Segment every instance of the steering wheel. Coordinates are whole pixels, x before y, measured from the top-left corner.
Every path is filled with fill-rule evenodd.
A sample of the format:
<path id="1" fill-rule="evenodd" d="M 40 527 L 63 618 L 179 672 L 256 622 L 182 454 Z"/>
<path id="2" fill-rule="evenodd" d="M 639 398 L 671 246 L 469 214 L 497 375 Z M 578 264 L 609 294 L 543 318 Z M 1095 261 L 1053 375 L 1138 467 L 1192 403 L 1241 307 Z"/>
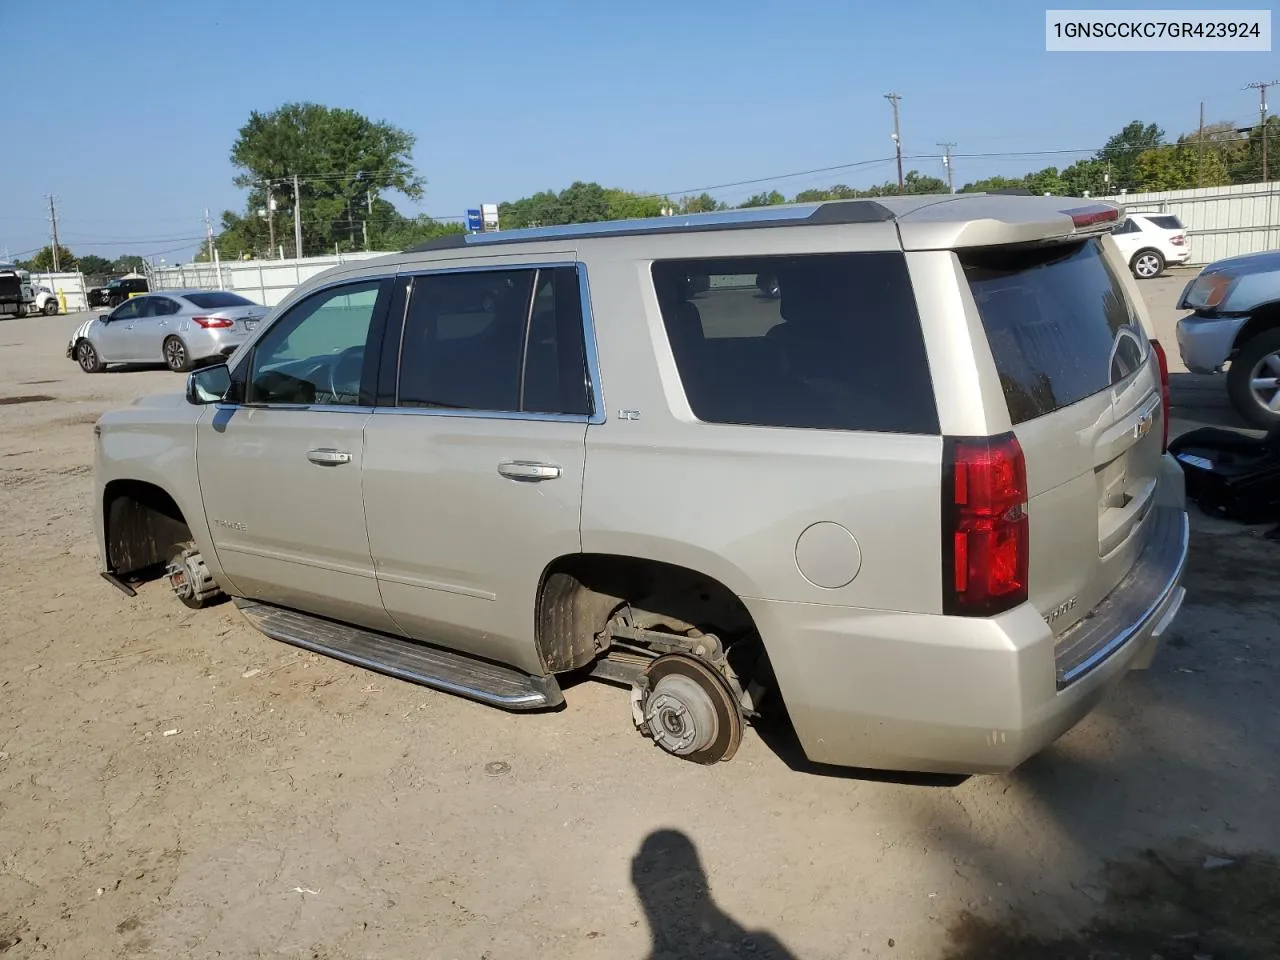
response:
<path id="1" fill-rule="evenodd" d="M 364 345 L 358 345 L 343 350 L 334 359 L 329 367 L 328 388 L 335 402 L 344 396 L 358 396 L 361 377 L 363 369 L 363 361 Z M 352 389 L 339 389 L 345 386 Z"/>

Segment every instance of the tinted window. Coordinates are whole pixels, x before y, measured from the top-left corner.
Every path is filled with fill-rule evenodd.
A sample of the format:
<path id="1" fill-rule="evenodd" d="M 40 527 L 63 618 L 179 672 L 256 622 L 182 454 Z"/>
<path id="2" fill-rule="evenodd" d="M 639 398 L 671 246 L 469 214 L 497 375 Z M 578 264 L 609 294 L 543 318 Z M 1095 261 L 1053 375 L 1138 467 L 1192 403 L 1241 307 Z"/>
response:
<path id="1" fill-rule="evenodd" d="M 139 316 L 146 316 L 161 317 L 176 314 L 180 306 L 173 300 L 163 297 L 150 297 L 145 300 L 147 306 L 141 310 Z"/>
<path id="2" fill-rule="evenodd" d="M 1116 234 L 1128 234 L 1140 232 L 1140 228 L 1136 222 L 1131 218 L 1127 218 L 1123 223 L 1113 231 Z"/>
<path id="3" fill-rule="evenodd" d="M 207 292 L 186 294 L 183 298 L 201 309 L 209 309 L 239 306 L 254 306 L 253 302 L 236 294 L 224 291 Z"/>
<path id="4" fill-rule="evenodd" d="M 379 281 L 368 281 L 320 291 L 293 307 L 262 336 L 252 356 L 247 399 L 255 403 L 360 404 L 366 342 L 384 284 Z"/>
<path id="5" fill-rule="evenodd" d="M 418 277 L 412 287 L 401 346 L 397 403 L 403 406 L 494 411 L 588 414 L 581 306 L 575 269 L 569 268 L 461 272 Z"/>
<path id="6" fill-rule="evenodd" d="M 1156 226 L 1162 229 L 1173 230 L 1182 230 L 1183 226 L 1179 219 L 1175 216 L 1169 215 L 1149 215 L 1146 219 Z"/>
<path id="7" fill-rule="evenodd" d="M 1118 280 L 1106 262 L 1098 240 L 1039 248 L 995 248 L 963 252 L 960 258 L 988 338 L 1012 420 L 1016 424 L 1042 416 L 1090 396 L 1127 377 L 1145 361 L 1147 340 Z"/>
<path id="8" fill-rule="evenodd" d="M 903 254 L 880 252 L 769 258 L 669 261 L 653 264 L 653 278 L 668 336 L 690 408 L 700 420 L 717 423 L 937 435 L 939 423 L 921 327 Z"/>
<path id="9" fill-rule="evenodd" d="M 140 308 L 143 302 L 142 300 L 132 299 L 126 301 L 116 308 L 109 316 L 112 321 L 129 319 L 133 319 L 140 315 Z"/>

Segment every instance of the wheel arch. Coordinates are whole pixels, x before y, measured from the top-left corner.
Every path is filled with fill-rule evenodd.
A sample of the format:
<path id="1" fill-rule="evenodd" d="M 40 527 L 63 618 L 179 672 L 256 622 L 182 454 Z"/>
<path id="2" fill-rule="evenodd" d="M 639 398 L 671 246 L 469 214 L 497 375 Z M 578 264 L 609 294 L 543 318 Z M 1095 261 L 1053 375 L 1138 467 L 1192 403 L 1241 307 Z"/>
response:
<path id="1" fill-rule="evenodd" d="M 1249 318 L 1236 334 L 1231 347 L 1231 355 L 1235 355 L 1250 339 L 1267 330 L 1280 326 L 1280 299 L 1255 306 L 1249 312 Z"/>
<path id="2" fill-rule="evenodd" d="M 117 479 L 109 482 L 104 486 L 101 504 L 105 561 L 108 571 L 119 576 L 150 573 L 168 560 L 171 549 L 176 544 L 192 538 L 192 530 L 176 500 L 163 488 L 153 483 L 135 479 Z"/>
<path id="3" fill-rule="evenodd" d="M 543 569 L 535 609 L 535 641 L 541 662 L 550 674 L 578 669 L 592 661 L 601 650 L 595 639 L 618 609 L 629 603 L 703 629 L 712 628 L 723 636 L 757 634 L 755 623 L 740 596 L 719 578 L 690 567 L 649 557 L 616 553 L 581 553 L 559 556 Z"/>

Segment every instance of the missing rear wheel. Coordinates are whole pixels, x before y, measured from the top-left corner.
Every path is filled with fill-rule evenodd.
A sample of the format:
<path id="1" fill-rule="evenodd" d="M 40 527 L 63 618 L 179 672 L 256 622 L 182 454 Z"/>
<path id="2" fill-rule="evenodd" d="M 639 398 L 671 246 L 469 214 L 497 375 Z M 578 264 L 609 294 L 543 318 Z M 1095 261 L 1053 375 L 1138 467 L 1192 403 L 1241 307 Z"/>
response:
<path id="1" fill-rule="evenodd" d="M 660 656 L 653 661 L 633 688 L 632 698 L 634 719 L 640 731 L 666 752 L 696 763 L 710 764 L 731 759 L 740 745 L 743 725 L 741 709 L 726 680 L 714 669 L 693 657 L 680 654 Z"/>

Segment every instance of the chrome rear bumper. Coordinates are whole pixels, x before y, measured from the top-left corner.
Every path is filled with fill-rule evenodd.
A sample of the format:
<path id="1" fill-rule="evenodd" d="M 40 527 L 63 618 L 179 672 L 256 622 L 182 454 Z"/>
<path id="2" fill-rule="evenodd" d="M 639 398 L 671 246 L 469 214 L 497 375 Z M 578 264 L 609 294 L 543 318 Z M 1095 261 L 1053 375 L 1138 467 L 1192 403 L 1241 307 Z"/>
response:
<path id="1" fill-rule="evenodd" d="M 1189 520 L 1186 512 L 1157 508 L 1153 513 L 1147 544 L 1129 573 L 1089 615 L 1060 638 L 1054 647 L 1058 689 L 1063 690 L 1087 674 L 1136 636 L 1144 632 L 1154 632 L 1170 621 L 1180 605 L 1184 591 L 1179 586 L 1186 563 L 1189 541 Z"/>

